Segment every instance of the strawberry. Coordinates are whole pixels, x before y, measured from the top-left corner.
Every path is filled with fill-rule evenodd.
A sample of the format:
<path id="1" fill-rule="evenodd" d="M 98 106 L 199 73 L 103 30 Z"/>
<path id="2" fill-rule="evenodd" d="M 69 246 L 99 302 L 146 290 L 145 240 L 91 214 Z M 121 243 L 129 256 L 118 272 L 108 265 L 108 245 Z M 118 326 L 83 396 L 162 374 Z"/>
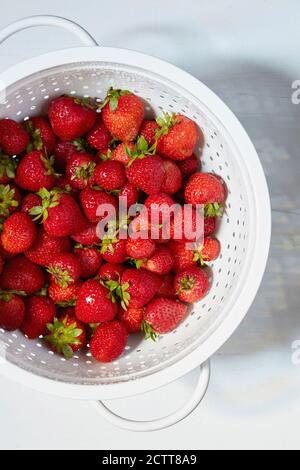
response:
<path id="1" fill-rule="evenodd" d="M 109 290 L 98 281 L 93 279 L 91 279 L 84 282 L 79 290 L 78 297 L 75 309 L 76 317 L 81 321 L 85 323 L 100 323 L 113 320 L 115 318 L 117 311 L 117 307 L 111 298 Z"/>
<path id="2" fill-rule="evenodd" d="M 97 209 L 103 205 L 109 205 L 116 209 L 117 209 L 117 201 L 114 196 L 103 191 L 95 188 L 85 188 L 80 194 L 80 203 L 84 213 L 86 217 L 90 222 L 95 223 L 99 222 L 103 219 L 105 215 L 97 215 Z"/>
<path id="3" fill-rule="evenodd" d="M 74 253 L 78 259 L 80 263 L 81 269 L 81 277 L 84 279 L 94 276 L 98 271 L 100 267 L 102 262 L 102 258 L 100 253 L 98 249 L 94 247 L 85 247 L 81 245 L 76 245 L 74 249 Z"/>
<path id="4" fill-rule="evenodd" d="M 4 261 L 5 260 L 10 259 L 14 257 L 16 255 L 12 253 L 11 253 L 4 249 L 3 244 L 2 246 L 1 235 L 0 238 L 0 254 Z M 0 231 L 2 228 L 2 222 L 4 222 L 0 220 Z"/>
<path id="5" fill-rule="evenodd" d="M 104 100 L 102 112 L 103 120 L 106 127 L 114 137 L 123 142 L 130 142 L 134 140 L 137 135 L 144 116 L 144 107 L 142 101 L 136 96 L 125 90 L 114 90 L 112 87 L 108 92 L 106 99 Z"/>
<path id="6" fill-rule="evenodd" d="M 69 159 L 77 149 L 76 148 L 76 144 L 71 142 L 58 142 L 55 147 L 54 150 L 54 167 L 57 171 L 61 173 L 65 171 L 67 163 Z"/>
<path id="7" fill-rule="evenodd" d="M 89 145 L 100 152 L 105 150 L 105 149 L 109 147 L 110 141 L 112 140 L 112 136 L 111 135 L 103 123 L 101 114 L 99 116 L 95 125 L 91 131 L 88 134 L 86 138 Z"/>
<path id="8" fill-rule="evenodd" d="M 175 277 L 174 284 L 175 289 L 179 299 L 185 302 L 191 303 L 196 302 L 200 300 L 207 294 L 209 287 L 209 280 L 207 275 L 205 271 L 199 267 L 195 266 L 196 267 L 191 267 L 179 272 Z"/>
<path id="9" fill-rule="evenodd" d="M 162 276 L 168 274 L 172 269 L 174 263 L 174 259 L 171 251 L 165 246 L 160 246 L 162 247 L 157 247 L 153 254 L 143 263 L 143 268 L 147 270 Z"/>
<path id="10" fill-rule="evenodd" d="M 37 192 L 42 188 L 51 189 L 54 187 L 56 180 L 56 176 L 53 167 L 53 158 L 49 159 L 39 151 L 32 151 L 32 152 L 24 156 L 17 167 L 15 181 L 16 185 L 25 190 L 33 192 Z"/>
<path id="11" fill-rule="evenodd" d="M 137 260 L 141 260 L 150 258 L 153 254 L 156 246 L 154 241 L 150 239 L 142 239 L 140 238 L 136 239 L 132 238 L 128 238 L 126 245 L 126 250 L 128 257 L 130 257 Z"/>
<path id="12" fill-rule="evenodd" d="M 102 245 L 101 252 L 103 258 L 106 262 L 115 263 L 122 263 L 126 261 L 127 257 L 127 252 L 126 247 L 127 245 L 126 240 L 120 240 L 117 238 L 108 238 L 104 237 L 102 241 Z"/>
<path id="13" fill-rule="evenodd" d="M 71 97 L 62 96 L 51 101 L 48 112 L 51 125 L 54 132 L 62 141 L 72 141 L 81 137 L 93 128 L 97 118 L 97 114 L 95 110 L 91 109 L 90 105 L 86 106 L 82 100 Z"/>
<path id="14" fill-rule="evenodd" d="M 10 182 L 11 180 L 15 178 L 15 171 L 17 167 L 17 160 L 1 153 L 0 154 L 0 184 L 6 184 Z"/>
<path id="15" fill-rule="evenodd" d="M 157 296 L 160 297 L 164 297 L 176 299 L 176 293 L 174 287 L 174 275 L 172 274 L 168 274 L 163 277 L 163 283 L 161 287 L 157 292 Z"/>
<path id="16" fill-rule="evenodd" d="M 185 242 L 171 241 L 168 245 L 169 249 L 172 253 L 174 261 L 173 269 L 175 272 L 179 272 L 188 268 L 196 265 L 196 260 L 194 259 L 195 255 L 193 250 L 189 248 Z"/>
<path id="17" fill-rule="evenodd" d="M 184 195 L 187 203 L 195 205 L 200 204 L 205 205 L 205 215 L 210 217 L 219 216 L 222 214 L 222 207 L 225 201 L 225 185 L 219 178 L 211 174 L 198 172 L 193 174 L 189 179 L 186 186 Z"/>
<path id="18" fill-rule="evenodd" d="M 160 224 L 164 221 L 169 220 L 171 214 L 170 209 L 174 206 L 175 202 L 170 195 L 163 193 L 158 193 L 158 194 L 147 197 L 144 204 L 148 210 L 149 216 L 151 221 L 159 221 Z"/>
<path id="19" fill-rule="evenodd" d="M 30 339 L 34 339 L 40 336 L 45 334 L 47 328 L 47 324 L 52 322 L 56 314 L 56 308 L 52 300 L 46 297 L 40 296 L 33 296 L 25 299 L 25 317 L 23 322 L 21 326 L 21 330 L 25 336 L 26 336 Z"/>
<path id="20" fill-rule="evenodd" d="M 98 274 L 98 278 L 99 276 L 100 280 L 107 281 L 111 281 L 111 280 L 115 281 L 119 281 L 121 277 L 121 276 L 126 269 L 125 265 L 113 263 L 104 263 L 100 268 Z"/>
<path id="21" fill-rule="evenodd" d="M 119 202 L 120 206 L 122 206 L 126 205 L 125 203 L 125 199 L 126 201 L 128 209 L 129 208 L 135 204 L 138 203 L 139 196 L 139 192 L 137 188 L 135 186 L 128 182 L 126 182 L 126 183 L 121 189 L 118 193 Z"/>
<path id="22" fill-rule="evenodd" d="M 32 209 L 37 206 L 40 206 L 42 202 L 41 198 L 36 194 L 32 193 L 28 193 L 23 197 L 21 207 L 22 212 L 25 212 L 26 214 L 30 214 L 31 209 Z"/>
<path id="23" fill-rule="evenodd" d="M 204 229 L 204 220 L 200 211 L 193 209 L 190 211 L 186 211 L 182 209 L 182 210 L 175 213 L 174 217 L 171 221 L 170 226 L 170 235 L 171 239 L 178 241 L 193 242 L 199 240 L 203 237 Z"/>
<path id="24" fill-rule="evenodd" d="M 79 351 L 86 343 L 86 333 L 85 326 L 74 316 L 66 314 L 57 319 L 56 317 L 53 322 L 47 324 L 48 335 L 44 338 L 50 345 L 53 351 L 63 355 L 68 359 L 73 357 L 74 352 Z"/>
<path id="25" fill-rule="evenodd" d="M 90 347 L 91 353 L 95 360 L 100 361 L 98 362 L 108 363 L 113 361 L 120 357 L 124 351 L 127 343 L 128 337 L 128 332 L 125 326 L 118 320 L 114 320 L 114 321 L 100 325 L 95 331 L 90 343 Z"/>
<path id="26" fill-rule="evenodd" d="M 144 309 L 142 308 L 130 308 L 126 310 L 120 307 L 117 318 L 119 319 L 121 323 L 123 323 L 129 333 L 137 333 L 141 332 L 142 322 L 143 321 Z"/>
<path id="27" fill-rule="evenodd" d="M 97 224 L 88 223 L 86 227 L 81 231 L 75 234 L 71 235 L 72 240 L 73 240 L 77 243 L 84 246 L 91 246 L 100 242 L 99 238 L 97 234 Z"/>
<path id="28" fill-rule="evenodd" d="M 160 297 L 154 299 L 147 305 L 144 316 L 144 322 L 142 327 L 147 337 L 155 338 L 157 334 L 166 334 L 171 332 L 177 328 L 177 327 L 187 315 L 187 307 L 185 304 L 169 298 Z"/>
<path id="29" fill-rule="evenodd" d="M 57 237 L 63 237 L 78 233 L 85 229 L 87 227 L 87 223 L 82 214 L 79 206 L 73 197 L 60 191 L 55 189 L 49 192 L 43 187 L 38 193 L 42 200 L 42 205 L 32 208 L 29 214 L 36 216 L 35 220 L 41 217 L 45 231 L 50 235 Z"/>
<path id="30" fill-rule="evenodd" d="M 220 243 L 217 239 L 210 237 L 205 237 L 204 240 L 203 247 L 201 251 L 201 256 L 203 261 L 213 261 L 217 259 L 220 253 L 221 248 Z"/>
<path id="31" fill-rule="evenodd" d="M 127 307 L 132 308 L 140 308 L 148 304 L 162 284 L 162 279 L 157 275 L 147 271 L 143 269 L 138 270 L 136 269 L 128 269 L 123 272 L 121 278 L 122 294 L 123 298 L 123 302 Z"/>
<path id="32" fill-rule="evenodd" d="M 192 155 L 192 156 L 184 160 L 176 162 L 181 172 L 183 178 L 187 177 L 196 172 L 200 169 L 199 168 L 200 163 L 196 155 Z"/>
<path id="33" fill-rule="evenodd" d="M 212 234 L 216 231 L 216 218 L 214 217 L 205 217 L 204 222 L 204 236 L 206 237 Z"/>
<path id="34" fill-rule="evenodd" d="M 82 284 L 83 283 L 79 282 L 72 284 L 65 288 L 62 287 L 55 282 L 51 282 L 48 289 L 48 296 L 52 299 L 55 304 L 62 306 L 74 306 L 77 300 L 79 291 Z"/>
<path id="35" fill-rule="evenodd" d="M 45 150 L 46 154 L 50 155 L 54 150 L 56 142 L 56 137 L 52 130 L 52 129 L 46 117 L 41 116 L 30 118 L 30 120 L 25 121 L 25 130 L 29 133 L 31 140 L 31 144 L 28 146 L 31 147 L 31 150 L 38 150 L 40 151 Z"/>
<path id="36" fill-rule="evenodd" d="M 155 120 L 144 120 L 142 123 L 139 133 L 140 133 L 140 135 L 144 137 L 148 144 L 150 146 L 154 145 L 156 140 L 156 133 L 159 129 L 159 126 Z"/>
<path id="37" fill-rule="evenodd" d="M 21 195 L 17 188 L 13 186 L 8 184 L 4 185 L 0 184 L 0 218 L 6 218 L 12 213 L 18 210 L 21 200 Z"/>
<path id="38" fill-rule="evenodd" d="M 164 118 L 157 118 L 156 121 L 160 128 L 156 133 L 156 138 L 158 138 L 157 145 L 157 153 L 162 156 L 174 160 L 184 160 L 192 155 L 198 138 L 198 131 L 195 123 L 185 116 L 173 114 L 172 116 L 164 112 Z"/>
<path id="39" fill-rule="evenodd" d="M 177 193 L 180 189 L 182 184 L 182 177 L 181 172 L 176 163 L 170 160 L 163 160 L 163 164 L 165 172 L 165 177 L 163 183 L 161 187 L 161 191 L 168 194 L 173 194 Z"/>
<path id="40" fill-rule="evenodd" d="M 86 187 L 92 183 L 95 169 L 96 165 L 95 160 L 93 156 L 85 152 L 74 152 L 69 158 L 67 163 L 66 170 L 66 174 L 68 178 L 69 182 L 74 189 L 78 190 L 82 190 Z"/>
<path id="41" fill-rule="evenodd" d="M 32 262 L 41 266 L 45 267 L 49 266 L 51 260 L 54 255 L 61 253 L 70 251 L 70 240 L 66 237 L 61 237 L 57 238 L 50 235 L 41 227 L 38 230 L 37 238 L 31 248 L 25 252 L 25 256 Z"/>
<path id="42" fill-rule="evenodd" d="M 18 295 L 12 294 L 8 292 L 0 291 L 0 327 L 6 330 L 11 331 L 17 330 L 21 325 L 23 321 L 25 313 L 25 307 L 24 302 Z"/>
<path id="43" fill-rule="evenodd" d="M 107 191 L 111 191 L 120 189 L 126 182 L 126 176 L 124 166 L 120 162 L 112 160 L 108 160 L 102 162 L 98 164 L 95 170 L 94 176 L 94 180 L 96 184 L 102 188 Z"/>
<path id="44" fill-rule="evenodd" d="M 14 121 L 10 119 L 0 119 L 0 145 L 4 153 L 11 156 L 17 155 L 23 152 L 27 147 L 29 143 L 29 136 L 27 132 L 23 129 L 21 125 Z"/>
<path id="45" fill-rule="evenodd" d="M 23 212 L 16 212 L 8 217 L 3 224 L 3 231 L 1 235 L 1 241 L 4 249 L 13 254 L 18 254 L 22 253 L 31 248 L 34 243 L 37 236 L 37 229 L 32 221 L 31 217 Z"/>
<path id="46" fill-rule="evenodd" d="M 134 152 L 135 150 L 135 145 L 132 143 L 121 143 L 116 147 L 112 153 L 111 158 L 113 161 L 117 161 L 125 165 L 129 163 L 131 159 L 130 154 Z"/>
<path id="47" fill-rule="evenodd" d="M 31 295 L 39 291 L 44 287 L 45 279 L 43 272 L 40 267 L 34 264 L 23 255 L 20 255 L 12 259 L 6 261 L 3 272 L 0 277 L 0 287 L 5 290 L 9 290 L 18 292 L 22 292 L 28 295 Z"/>
<path id="48" fill-rule="evenodd" d="M 0 276 L 3 270 L 3 264 L 4 264 L 2 256 L 0 254 Z"/>
<path id="49" fill-rule="evenodd" d="M 81 275 L 81 267 L 80 262 L 74 254 L 70 253 L 58 253 L 53 255 L 49 264 L 46 271 L 50 274 L 51 282 L 54 282 L 60 286 L 60 287 L 65 288 L 71 285 L 76 283 L 79 279 Z"/>
<path id="50" fill-rule="evenodd" d="M 126 175 L 129 182 L 149 195 L 158 194 L 161 190 L 162 185 L 164 181 L 165 176 L 165 172 L 164 168 L 163 161 L 158 155 L 154 155 L 152 156 L 146 156 L 145 158 L 139 159 L 134 160 L 130 166 L 126 168 Z"/>

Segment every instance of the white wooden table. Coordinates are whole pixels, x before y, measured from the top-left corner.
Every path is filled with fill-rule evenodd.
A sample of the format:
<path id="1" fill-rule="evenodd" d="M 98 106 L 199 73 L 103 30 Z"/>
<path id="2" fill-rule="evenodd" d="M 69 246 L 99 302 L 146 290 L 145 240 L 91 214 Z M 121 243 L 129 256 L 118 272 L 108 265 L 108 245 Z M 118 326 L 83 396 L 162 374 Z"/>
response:
<path id="1" fill-rule="evenodd" d="M 291 83 L 300 77 L 299 49 L 300 37 L 299 27 L 300 5 L 296 0 L 256 0 L 239 2 L 232 0 L 195 1 L 191 0 L 152 0 L 150 5 L 136 0 L 107 2 L 94 0 L 85 3 L 79 0 L 63 1 L 10 0 L 1 7 L 0 27 L 21 17 L 33 14 L 56 14 L 66 16 L 84 25 L 101 44 L 136 49 L 169 60 L 197 76 L 217 93 L 237 115 L 249 133 L 260 155 L 270 187 L 273 213 L 273 234 L 271 252 L 266 274 L 258 295 L 245 321 L 234 335 L 212 360 L 212 382 L 206 399 L 196 412 L 185 421 L 171 429 L 146 435 L 136 435 L 113 428 L 99 417 L 90 403 L 79 403 L 40 394 L 19 386 L 0 377 L 0 417 L 1 421 L 0 448 L 91 448 L 106 449 L 149 448 L 153 449 L 250 448 L 300 448 L 299 428 L 300 412 L 300 367 L 292 364 L 292 343 L 300 338 L 300 208 L 300 107 L 291 103 Z M 46 28 L 41 31 L 23 32 L 0 48 L 1 70 L 24 58 L 74 44 L 74 38 L 65 33 Z M 177 383 L 143 397 L 114 403 L 114 407 L 128 416 L 142 418 L 152 416 L 145 409 L 151 399 L 151 410 L 157 408 L 157 415 L 162 415 L 179 406 L 192 390 L 196 378 L 193 373 Z"/>

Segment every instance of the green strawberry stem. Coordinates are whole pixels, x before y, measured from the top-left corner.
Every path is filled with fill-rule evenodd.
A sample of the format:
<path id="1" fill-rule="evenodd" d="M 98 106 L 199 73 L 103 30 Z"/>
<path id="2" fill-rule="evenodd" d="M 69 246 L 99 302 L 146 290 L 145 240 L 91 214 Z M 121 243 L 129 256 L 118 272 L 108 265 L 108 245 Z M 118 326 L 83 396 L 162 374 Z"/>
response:
<path id="1" fill-rule="evenodd" d="M 0 216 L 7 217 L 10 215 L 10 208 L 16 208 L 20 205 L 18 201 L 14 199 L 15 195 L 15 190 L 13 187 L 12 189 L 10 185 L 0 185 Z"/>
<path id="2" fill-rule="evenodd" d="M 206 217 L 222 217 L 222 216 L 224 212 L 224 207 L 222 204 L 216 203 L 210 203 L 206 205 L 205 204 L 204 215 Z"/>
<path id="3" fill-rule="evenodd" d="M 47 328 L 49 333 L 44 339 L 50 343 L 58 353 L 63 354 L 67 358 L 73 358 L 73 351 L 71 345 L 81 345 L 80 341 L 78 338 L 82 335 L 83 331 L 82 329 L 78 328 L 76 322 L 75 322 L 67 326 L 68 316 L 61 321 L 55 318 L 53 324 L 47 324 Z"/>
<path id="4" fill-rule="evenodd" d="M 40 223 L 44 223 L 48 217 L 48 209 L 55 207 L 59 205 L 59 200 L 61 195 L 64 191 L 59 188 L 54 189 L 49 191 L 45 188 L 41 188 L 36 194 L 42 199 L 42 205 L 33 207 L 29 212 L 31 216 L 35 216 L 33 220 L 36 221 L 42 219 Z"/>
<path id="5" fill-rule="evenodd" d="M 13 158 L 3 154 L 0 154 L 0 178 L 1 178 L 6 174 L 8 178 L 13 179 L 15 176 L 15 171 L 17 167 L 17 163 L 16 159 L 13 159 Z"/>
<path id="6" fill-rule="evenodd" d="M 57 267 L 49 267 L 48 269 L 47 267 L 47 272 L 52 275 L 55 280 L 55 281 L 60 287 L 64 289 L 68 287 L 74 280 L 66 270 L 62 270 L 61 268 Z"/>
<path id="7" fill-rule="evenodd" d="M 110 109 L 113 113 L 117 110 L 120 96 L 129 95 L 131 94 L 131 92 L 127 90 L 115 89 L 112 87 L 108 90 L 106 97 L 102 103 L 101 102 L 100 109 L 102 109 L 108 102 L 110 105 Z"/>
<path id="8" fill-rule="evenodd" d="M 150 339 L 155 342 L 157 341 L 158 337 L 157 333 L 154 331 L 150 324 L 143 320 L 141 326 L 141 331 L 144 333 L 145 337 L 143 338 L 147 339 L 145 340 Z"/>

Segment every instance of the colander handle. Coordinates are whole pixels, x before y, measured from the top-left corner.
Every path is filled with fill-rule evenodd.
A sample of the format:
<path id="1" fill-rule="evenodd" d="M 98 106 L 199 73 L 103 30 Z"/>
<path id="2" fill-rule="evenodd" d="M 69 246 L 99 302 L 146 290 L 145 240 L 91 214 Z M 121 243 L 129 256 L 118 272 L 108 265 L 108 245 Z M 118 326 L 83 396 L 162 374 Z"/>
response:
<path id="1" fill-rule="evenodd" d="M 109 409 L 102 401 L 96 402 L 97 408 L 101 415 L 111 423 L 116 426 L 130 431 L 139 432 L 146 432 L 159 430 L 167 428 L 183 420 L 193 412 L 202 401 L 207 391 L 210 379 L 210 362 L 208 361 L 199 367 L 199 378 L 196 387 L 192 396 L 186 404 L 182 408 L 171 414 L 165 417 L 153 420 L 145 421 L 137 421 L 121 417 Z"/>
<path id="2" fill-rule="evenodd" d="M 98 45 L 94 38 L 82 27 L 76 23 L 72 21 L 62 17 L 49 15 L 40 15 L 38 16 L 33 16 L 21 19 L 7 26 L 0 31 L 0 44 L 11 36 L 20 31 L 30 28 L 40 26 L 52 26 L 59 27 L 71 32 L 75 35 L 81 40 L 84 45 L 89 46 L 96 46 Z"/>

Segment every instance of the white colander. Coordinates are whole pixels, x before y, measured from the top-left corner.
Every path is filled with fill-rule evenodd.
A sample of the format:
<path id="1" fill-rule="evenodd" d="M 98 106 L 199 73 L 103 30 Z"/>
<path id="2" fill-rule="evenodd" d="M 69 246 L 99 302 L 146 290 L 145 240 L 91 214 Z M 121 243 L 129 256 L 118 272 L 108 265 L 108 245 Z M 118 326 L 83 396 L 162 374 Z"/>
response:
<path id="1" fill-rule="evenodd" d="M 1 373 L 39 390 L 70 398 L 96 400 L 119 398 L 141 393 L 160 387 L 182 376 L 200 365 L 199 383 L 191 400 L 185 407 L 167 418 L 148 422 L 132 422 L 112 414 L 101 401 L 98 408 L 114 423 L 133 430 L 153 430 L 173 424 L 191 412 L 204 396 L 209 380 L 209 364 L 204 362 L 221 347 L 237 327 L 247 312 L 256 294 L 264 271 L 269 249 L 271 221 L 269 195 L 263 171 L 255 149 L 241 125 L 229 109 L 203 84 L 185 72 L 161 60 L 132 51 L 113 48 L 98 47 L 90 35 L 77 25 L 64 19 L 55 17 L 31 17 L 13 24 L 0 33 L 0 42 L 19 30 L 38 25 L 51 25 L 62 26 L 78 35 L 87 47 L 75 48 L 51 53 L 23 62 L 0 75 L 5 98 L 0 105 L 0 118 L 7 117 L 21 121 L 30 115 L 43 113 L 52 98 L 63 94 L 104 97 L 109 86 L 131 90 L 147 102 L 146 110 L 149 115 L 161 114 L 162 110 L 183 114 L 196 121 L 203 131 L 206 139 L 202 160 L 203 171 L 218 173 L 229 187 L 226 211 L 218 233 L 222 246 L 221 257 L 212 264 L 213 284 L 209 294 L 194 306 L 191 314 L 173 333 L 161 337 L 157 344 L 132 336 L 123 357 L 110 364 L 96 363 L 89 353 L 81 353 L 68 360 L 54 354 L 39 340 L 29 341 L 19 332 L 10 333 L 0 329 L 0 340 L 4 346 L 6 359 L 0 368 Z"/>

